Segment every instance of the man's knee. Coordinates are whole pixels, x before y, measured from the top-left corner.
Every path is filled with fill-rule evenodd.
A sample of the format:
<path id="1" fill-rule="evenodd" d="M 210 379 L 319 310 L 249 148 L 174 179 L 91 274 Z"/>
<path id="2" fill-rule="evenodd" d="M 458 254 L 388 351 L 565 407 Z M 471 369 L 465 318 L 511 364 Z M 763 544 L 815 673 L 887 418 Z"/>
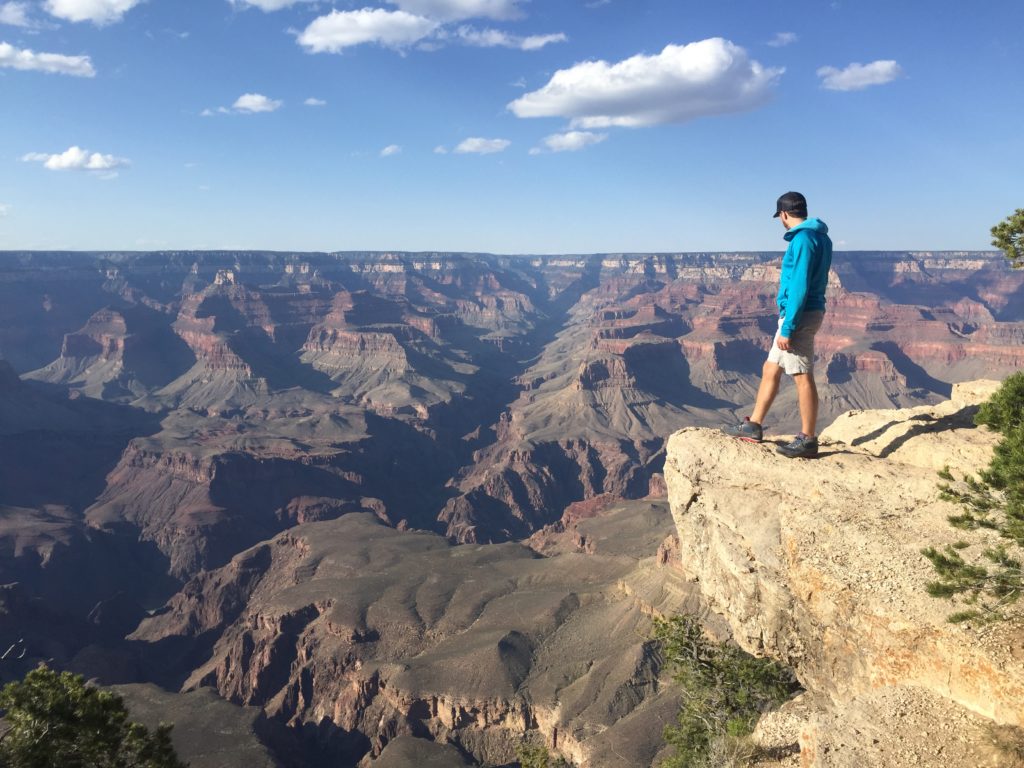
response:
<path id="1" fill-rule="evenodd" d="M 765 379 L 775 379 L 777 380 L 781 378 L 783 371 L 782 367 L 771 361 L 765 361 L 762 374 Z"/>
<path id="2" fill-rule="evenodd" d="M 793 375 L 793 379 L 795 384 L 798 389 L 815 389 L 815 381 L 812 373 L 798 373 Z"/>

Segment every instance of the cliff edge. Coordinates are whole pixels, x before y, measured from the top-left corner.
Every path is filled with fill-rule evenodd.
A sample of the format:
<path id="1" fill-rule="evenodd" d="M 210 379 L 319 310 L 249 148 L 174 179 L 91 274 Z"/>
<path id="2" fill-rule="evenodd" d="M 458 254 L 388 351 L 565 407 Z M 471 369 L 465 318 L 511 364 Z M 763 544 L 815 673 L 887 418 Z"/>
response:
<path id="1" fill-rule="evenodd" d="M 947 465 L 956 473 L 975 472 L 986 465 L 998 436 L 972 424 L 977 405 L 996 389 L 996 381 L 954 386 L 952 399 L 939 405 L 899 410 L 855 411 L 843 415 L 821 435 L 822 453 L 816 460 L 789 460 L 777 454 L 771 439 L 760 445 L 731 439 L 714 430 L 691 428 L 674 433 L 668 443 L 665 473 L 672 512 L 679 533 L 682 571 L 697 584 L 709 607 L 727 620 L 739 645 L 753 654 L 770 656 L 794 668 L 807 693 L 761 721 L 758 734 L 766 744 L 790 749 L 794 755 L 775 764 L 813 766 L 977 766 L 1013 764 L 992 745 L 1008 728 L 1024 726 L 1024 632 L 1019 622 L 980 625 L 949 624 L 950 603 L 927 596 L 924 585 L 935 577 L 931 565 L 920 553 L 922 546 L 943 546 L 963 537 L 946 520 L 957 508 L 938 498 L 936 471 Z"/>

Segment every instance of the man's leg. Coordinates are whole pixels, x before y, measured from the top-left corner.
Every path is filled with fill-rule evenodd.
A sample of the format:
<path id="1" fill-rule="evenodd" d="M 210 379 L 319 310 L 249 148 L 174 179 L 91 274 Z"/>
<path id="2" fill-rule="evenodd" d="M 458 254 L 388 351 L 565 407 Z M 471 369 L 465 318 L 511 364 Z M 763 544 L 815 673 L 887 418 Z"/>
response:
<path id="1" fill-rule="evenodd" d="M 762 424 L 770 409 L 778 392 L 783 370 L 778 364 L 766 360 L 763 367 L 762 377 L 753 411 L 749 421 L 758 424 Z"/>
<path id="2" fill-rule="evenodd" d="M 797 374 L 793 376 L 797 391 L 802 424 L 802 432 L 809 437 L 815 437 L 819 403 L 819 399 L 813 372 L 802 374 Z"/>

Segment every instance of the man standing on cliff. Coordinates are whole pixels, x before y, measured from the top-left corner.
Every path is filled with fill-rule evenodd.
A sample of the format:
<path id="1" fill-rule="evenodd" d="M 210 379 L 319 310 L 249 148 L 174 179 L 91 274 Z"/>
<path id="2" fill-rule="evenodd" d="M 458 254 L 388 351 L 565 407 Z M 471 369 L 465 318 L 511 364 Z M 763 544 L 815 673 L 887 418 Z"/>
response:
<path id="1" fill-rule="evenodd" d="M 821 325 L 825 310 L 825 293 L 832 256 L 832 245 L 826 224 L 817 218 L 808 218 L 806 198 L 798 192 L 787 192 L 778 198 L 776 216 L 787 230 L 784 237 L 789 244 L 783 259 L 777 302 L 780 313 L 779 328 L 774 338 L 770 353 L 765 363 L 753 413 L 741 423 L 724 427 L 723 431 L 732 436 L 760 443 L 763 438 L 762 424 L 777 394 L 783 372 L 793 377 L 797 390 L 802 429 L 793 441 L 778 448 L 778 452 L 790 458 L 817 456 L 818 450 L 816 428 L 819 399 L 814 379 L 814 337 Z"/>

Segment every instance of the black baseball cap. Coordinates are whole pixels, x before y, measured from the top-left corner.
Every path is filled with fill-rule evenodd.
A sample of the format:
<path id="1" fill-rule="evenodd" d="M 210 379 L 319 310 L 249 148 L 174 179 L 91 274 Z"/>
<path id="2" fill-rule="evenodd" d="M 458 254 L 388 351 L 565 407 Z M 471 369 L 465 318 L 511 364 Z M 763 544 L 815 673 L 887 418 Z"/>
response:
<path id="1" fill-rule="evenodd" d="M 780 196 L 777 201 L 777 210 L 773 217 L 777 217 L 783 212 L 791 213 L 801 218 L 807 218 L 807 202 L 805 197 L 801 193 L 793 191 L 789 191 Z"/>

